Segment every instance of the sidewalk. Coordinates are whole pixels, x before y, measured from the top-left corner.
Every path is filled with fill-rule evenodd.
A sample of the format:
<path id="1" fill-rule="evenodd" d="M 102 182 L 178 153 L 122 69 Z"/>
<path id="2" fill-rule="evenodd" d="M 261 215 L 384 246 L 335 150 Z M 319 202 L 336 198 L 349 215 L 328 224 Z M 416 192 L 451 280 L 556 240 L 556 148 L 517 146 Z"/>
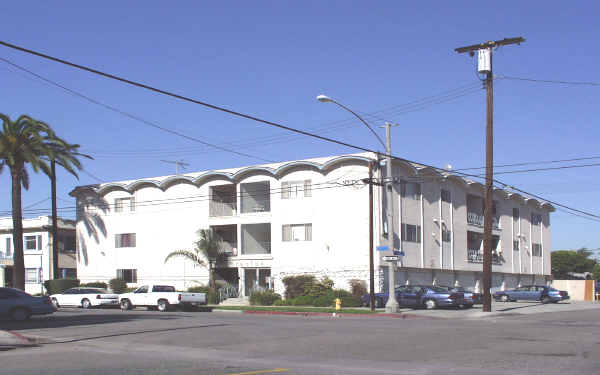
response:
<path id="1" fill-rule="evenodd" d="M 0 351 L 14 348 L 19 347 L 33 346 L 37 345 L 36 340 L 28 338 L 15 332 L 9 331 L 0 330 Z"/>

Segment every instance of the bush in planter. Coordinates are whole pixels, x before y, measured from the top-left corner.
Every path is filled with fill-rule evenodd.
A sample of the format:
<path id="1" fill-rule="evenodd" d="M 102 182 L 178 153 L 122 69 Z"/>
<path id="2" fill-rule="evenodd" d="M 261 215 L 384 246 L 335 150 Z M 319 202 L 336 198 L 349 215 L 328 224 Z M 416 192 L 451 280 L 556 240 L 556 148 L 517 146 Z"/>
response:
<path id="1" fill-rule="evenodd" d="M 215 305 L 220 303 L 217 290 L 214 289 L 207 286 L 194 286 L 189 288 L 188 287 L 187 292 L 194 293 L 206 293 L 207 304 L 211 304 Z"/>
<path id="2" fill-rule="evenodd" d="M 43 284 L 48 294 L 59 294 L 66 290 L 74 287 L 78 287 L 80 283 L 80 280 L 74 279 L 54 279 L 52 280 L 46 280 Z"/>
<path id="3" fill-rule="evenodd" d="M 108 286 L 105 282 L 101 282 L 97 281 L 98 282 L 93 282 L 80 284 L 81 287 L 87 287 L 96 288 L 107 289 L 108 287 Z"/>
<path id="4" fill-rule="evenodd" d="M 113 292 L 114 293 L 118 294 L 125 293 L 127 289 L 128 289 L 127 284 L 124 280 L 118 278 L 114 278 L 109 281 L 109 284 L 110 288 Z"/>
<path id="5" fill-rule="evenodd" d="M 341 297 L 342 307 L 342 308 L 351 307 L 360 307 L 361 305 L 361 299 L 354 296 L 348 296 L 346 297 Z"/>
<path id="6" fill-rule="evenodd" d="M 298 275 L 294 276 L 285 276 L 282 280 L 285 286 L 285 299 L 292 299 L 305 294 L 305 289 L 310 285 L 316 282 L 316 278 L 312 275 Z"/>
<path id="7" fill-rule="evenodd" d="M 314 299 L 313 304 L 314 306 L 319 307 L 329 307 L 333 306 L 335 298 L 331 295 L 323 295 L 325 296 L 320 296 Z"/>
<path id="8" fill-rule="evenodd" d="M 254 291 L 250 296 L 249 300 L 251 305 L 257 305 L 268 306 L 273 305 L 275 301 L 281 300 L 281 296 L 273 291 L 271 290 L 266 290 L 264 291 Z"/>
<path id="9" fill-rule="evenodd" d="M 367 294 L 367 290 L 366 283 L 364 280 L 355 279 L 351 279 L 349 282 L 351 291 L 351 294 L 355 297 L 356 297 L 360 298 L 362 295 Z"/>
<path id="10" fill-rule="evenodd" d="M 311 296 L 304 295 L 294 298 L 291 302 L 293 306 L 309 306 L 313 305 L 315 298 Z"/>
<path id="11" fill-rule="evenodd" d="M 274 301 L 273 306 L 292 306 L 291 301 L 292 300 L 285 300 L 279 299 Z"/>

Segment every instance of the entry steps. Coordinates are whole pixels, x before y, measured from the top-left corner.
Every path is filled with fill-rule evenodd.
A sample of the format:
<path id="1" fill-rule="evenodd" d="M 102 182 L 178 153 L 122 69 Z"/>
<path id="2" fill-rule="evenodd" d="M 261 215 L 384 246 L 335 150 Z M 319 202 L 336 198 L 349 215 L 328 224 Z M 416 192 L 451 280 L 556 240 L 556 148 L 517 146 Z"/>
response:
<path id="1" fill-rule="evenodd" d="M 248 299 L 246 298 L 228 298 L 220 303 L 219 305 L 222 306 L 249 306 L 250 304 Z"/>

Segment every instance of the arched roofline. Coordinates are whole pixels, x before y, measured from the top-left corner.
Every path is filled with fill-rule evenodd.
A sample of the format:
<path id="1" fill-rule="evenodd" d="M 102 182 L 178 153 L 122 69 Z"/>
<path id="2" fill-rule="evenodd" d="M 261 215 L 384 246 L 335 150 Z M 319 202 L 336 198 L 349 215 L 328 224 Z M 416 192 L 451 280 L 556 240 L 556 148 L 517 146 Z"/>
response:
<path id="1" fill-rule="evenodd" d="M 275 172 L 272 168 L 266 167 L 248 167 L 240 170 L 236 172 L 232 175 L 232 178 L 237 181 L 239 181 L 244 178 L 244 176 L 252 174 L 263 174 L 271 177 L 275 177 Z"/>
<path id="2" fill-rule="evenodd" d="M 320 169 L 324 172 L 326 172 L 334 168 L 336 165 L 347 162 L 359 162 L 366 165 L 375 160 L 367 157 L 352 155 L 345 155 L 347 156 L 342 156 L 334 158 L 328 161 L 321 165 Z"/>
<path id="3" fill-rule="evenodd" d="M 113 191 L 121 191 L 129 193 L 131 193 L 131 192 L 127 187 L 125 184 L 117 183 L 108 183 L 108 184 L 101 186 L 97 191 L 97 193 L 103 195 Z"/>
<path id="4" fill-rule="evenodd" d="M 300 161 L 294 162 L 287 163 L 281 166 L 274 171 L 275 175 L 279 178 L 285 175 L 291 171 L 298 168 L 303 168 L 312 169 L 322 173 L 322 165 L 313 162 L 305 161 Z"/>
<path id="5" fill-rule="evenodd" d="M 392 164 L 394 164 L 402 166 L 411 171 L 414 176 L 416 176 L 419 174 L 419 170 L 412 164 L 408 162 L 403 160 L 393 159 Z"/>

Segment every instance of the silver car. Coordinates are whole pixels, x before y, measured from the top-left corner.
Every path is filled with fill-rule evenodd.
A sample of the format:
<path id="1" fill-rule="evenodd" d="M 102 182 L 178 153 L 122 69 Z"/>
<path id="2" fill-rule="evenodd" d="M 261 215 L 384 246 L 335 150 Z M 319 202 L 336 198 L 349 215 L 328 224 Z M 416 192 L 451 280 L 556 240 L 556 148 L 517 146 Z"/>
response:
<path id="1" fill-rule="evenodd" d="M 52 303 L 49 297 L 34 297 L 18 289 L 2 287 L 0 287 L 0 315 L 5 316 L 9 316 L 11 319 L 21 321 L 26 320 L 33 315 L 38 315 L 51 314 L 56 311 L 56 307 Z"/>

